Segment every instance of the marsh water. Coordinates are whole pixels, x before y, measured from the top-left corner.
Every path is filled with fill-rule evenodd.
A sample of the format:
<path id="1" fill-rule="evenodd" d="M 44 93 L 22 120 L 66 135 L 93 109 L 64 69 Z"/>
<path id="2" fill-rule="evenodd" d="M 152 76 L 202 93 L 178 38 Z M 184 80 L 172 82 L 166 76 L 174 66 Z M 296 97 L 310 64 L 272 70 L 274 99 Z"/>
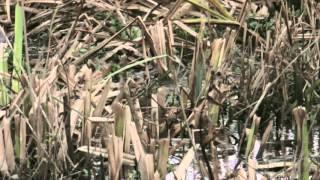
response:
<path id="1" fill-rule="evenodd" d="M 261 177 L 266 177 L 269 179 L 280 178 L 290 178 L 282 175 L 286 168 L 297 162 L 296 151 L 296 144 L 295 125 L 289 124 L 278 129 L 274 126 L 270 134 L 268 142 L 266 144 L 265 148 L 261 157 L 257 157 L 256 159 L 259 165 L 266 165 L 258 167 L 256 170 L 257 179 L 264 179 Z M 229 179 L 235 171 L 235 166 L 237 169 L 242 168 L 246 168 L 248 165 L 244 160 L 239 160 L 238 151 L 239 153 L 238 144 L 232 145 L 218 145 L 217 146 L 219 170 L 219 179 Z M 315 163 L 319 160 L 320 128 L 319 124 L 311 126 L 310 131 L 309 142 L 310 156 Z M 198 166 L 196 160 L 195 159 L 187 170 L 185 179 L 190 180 L 197 179 L 201 179 L 201 174 Z M 182 159 L 183 155 L 179 153 L 171 156 L 170 155 L 169 164 L 173 166 L 178 166 Z M 237 121 L 233 121 L 229 127 L 229 132 L 234 132 L 233 136 L 239 138 L 237 131 L 239 124 Z M 260 148 L 261 138 L 258 138 L 253 149 L 253 155 L 255 158 Z M 169 173 L 166 178 L 167 180 L 174 179 L 174 173 Z"/>

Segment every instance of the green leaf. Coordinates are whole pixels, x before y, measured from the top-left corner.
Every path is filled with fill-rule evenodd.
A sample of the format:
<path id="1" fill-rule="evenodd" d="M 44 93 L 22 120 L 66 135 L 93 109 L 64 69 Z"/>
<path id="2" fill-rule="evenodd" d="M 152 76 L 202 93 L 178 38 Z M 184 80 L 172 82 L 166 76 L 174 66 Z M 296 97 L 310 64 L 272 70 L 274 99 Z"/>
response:
<path id="1" fill-rule="evenodd" d="M 256 123 L 254 119 L 253 120 L 248 136 L 247 141 L 247 145 L 245 155 L 245 156 L 247 159 L 252 149 L 255 138 L 255 127 L 256 127 L 255 123 Z"/>
<path id="2" fill-rule="evenodd" d="M 3 50 L 1 54 L 0 55 L 0 72 L 3 73 L 8 73 L 8 64 L 9 52 L 7 52 L 11 49 L 7 48 L 6 49 L 6 44 L 2 43 L 2 45 L 0 42 L 0 48 L 3 48 Z M 7 84 L 3 78 L 1 78 L 0 85 L 0 105 L 3 106 L 7 105 L 9 103 L 9 99 L 8 92 L 6 85 Z"/>
<path id="3" fill-rule="evenodd" d="M 111 73 L 107 75 L 105 79 L 103 80 L 105 83 L 109 81 L 112 77 L 123 72 L 136 66 L 141 65 L 148 62 L 160 59 L 168 56 L 166 55 L 160 55 L 162 56 L 158 56 L 150 58 L 149 58 L 142 60 L 136 62 L 131 64 L 127 65 L 126 66 L 119 69 L 114 72 Z"/>
<path id="4" fill-rule="evenodd" d="M 24 12 L 21 6 L 20 6 L 18 2 L 15 7 L 15 21 L 14 32 L 15 36 L 14 43 L 13 65 L 14 71 L 13 69 L 13 74 L 15 78 L 19 79 L 20 78 L 23 65 L 22 64 L 23 37 L 23 32 L 24 26 L 23 28 L 24 22 Z M 21 85 L 19 80 L 13 79 L 12 84 L 12 90 L 15 92 L 19 92 L 21 88 Z"/>

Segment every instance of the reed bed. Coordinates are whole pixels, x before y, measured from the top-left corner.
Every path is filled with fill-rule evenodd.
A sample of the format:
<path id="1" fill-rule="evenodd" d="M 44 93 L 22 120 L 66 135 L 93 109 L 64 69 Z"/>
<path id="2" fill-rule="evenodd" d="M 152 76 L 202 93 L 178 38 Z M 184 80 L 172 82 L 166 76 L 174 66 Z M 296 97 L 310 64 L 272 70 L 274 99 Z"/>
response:
<path id="1" fill-rule="evenodd" d="M 0 176 L 21 179 L 188 179 L 187 169 L 195 165 L 200 177 L 212 179 L 235 179 L 278 178 L 282 177 L 304 179 L 319 178 L 319 163 L 309 150 L 313 147 L 311 133 L 319 118 L 319 64 L 320 2 L 313 0 L 294 1 L 179 0 L 167 1 L 145 0 L 106 0 L 102 1 L 88 0 L 35 0 L 13 1 L 8 0 L 0 2 L 0 118 Z M 280 162 L 261 162 L 271 136 L 280 141 L 282 127 L 292 128 L 296 135 L 293 159 L 285 161 L 283 156 L 276 157 Z M 231 154 L 236 155 L 238 162 L 222 175 L 223 168 L 220 160 Z M 172 167 L 169 161 L 176 156 L 181 156 L 179 163 Z M 238 131 L 230 129 L 232 122 L 238 123 Z M 272 173 L 264 170 L 272 168 Z"/>

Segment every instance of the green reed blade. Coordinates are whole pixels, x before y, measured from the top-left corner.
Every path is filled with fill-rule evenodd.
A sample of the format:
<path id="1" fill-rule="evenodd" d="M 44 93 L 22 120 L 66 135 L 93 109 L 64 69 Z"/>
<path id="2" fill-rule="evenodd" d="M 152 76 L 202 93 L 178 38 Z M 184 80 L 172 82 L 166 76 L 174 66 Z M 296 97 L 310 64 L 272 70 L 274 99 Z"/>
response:
<path id="1" fill-rule="evenodd" d="M 23 47 L 23 25 L 24 13 L 22 7 L 21 7 L 18 2 L 15 7 L 15 15 L 14 38 L 14 47 L 13 62 L 13 66 L 14 70 L 13 71 L 13 75 L 16 79 L 13 79 L 12 84 L 12 90 L 15 92 L 19 92 L 21 88 L 21 84 L 19 80 L 16 80 L 19 79 L 20 78 L 22 69 L 23 67 L 22 63 Z"/>

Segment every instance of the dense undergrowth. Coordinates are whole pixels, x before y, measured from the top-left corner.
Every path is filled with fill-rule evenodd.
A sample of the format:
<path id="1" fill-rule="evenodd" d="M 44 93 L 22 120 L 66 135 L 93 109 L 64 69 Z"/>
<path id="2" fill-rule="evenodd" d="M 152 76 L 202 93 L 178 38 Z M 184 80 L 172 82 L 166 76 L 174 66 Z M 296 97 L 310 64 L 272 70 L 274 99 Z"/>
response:
<path id="1" fill-rule="evenodd" d="M 285 177 L 307 179 L 312 175 L 315 180 L 319 178 L 317 158 L 309 153 L 312 146 L 309 135 L 319 118 L 319 56 L 320 2 L 315 0 L 283 1 L 180 0 L 174 1 L 106 0 L 102 1 L 88 0 L 46 0 L 40 1 L 0 1 L 0 88 L 1 118 L 0 141 L 0 168 L 2 176 L 21 179 L 106 179 L 163 179 L 167 178 L 186 179 L 186 169 L 195 163 L 200 175 L 212 179 L 254 179 L 258 176 L 273 178 Z M 261 170 L 261 160 L 273 130 L 276 138 L 280 142 L 283 127 L 293 128 L 296 136 L 293 157 L 290 161 L 291 165 L 278 166 L 273 177 Z M 238 155 L 238 163 L 223 175 L 219 159 L 229 153 Z M 169 162 L 170 158 L 181 155 L 181 162 L 173 167 Z M 230 125 L 236 121 L 239 130 L 231 130 Z M 259 149 L 254 148 L 259 141 Z"/>

